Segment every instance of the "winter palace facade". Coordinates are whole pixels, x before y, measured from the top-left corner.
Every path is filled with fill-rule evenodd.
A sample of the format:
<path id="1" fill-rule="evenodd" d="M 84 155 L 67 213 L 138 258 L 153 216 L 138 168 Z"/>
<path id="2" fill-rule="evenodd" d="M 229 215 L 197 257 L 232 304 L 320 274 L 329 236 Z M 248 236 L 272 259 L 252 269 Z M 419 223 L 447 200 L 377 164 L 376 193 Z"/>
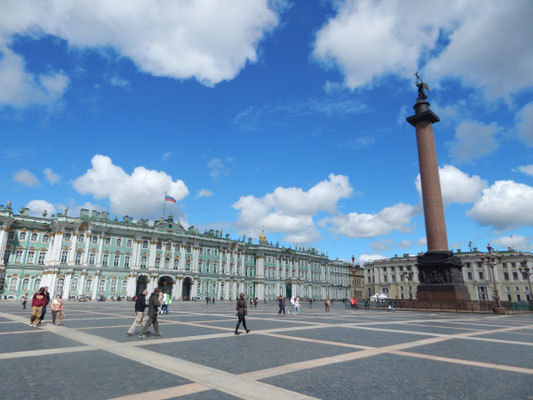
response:
<path id="1" fill-rule="evenodd" d="M 59 213 L 50 218 L 30 216 L 27 208 L 21 208 L 18 214 L 14 213 L 8 201 L 8 206 L 0 206 L 0 294 L 6 298 L 19 298 L 24 294 L 30 295 L 40 287 L 48 286 L 52 295 L 61 294 L 63 298 L 131 298 L 144 289 L 151 291 L 159 286 L 175 299 L 192 300 L 214 297 L 218 299 L 235 299 L 240 292 L 260 300 L 273 299 L 280 295 L 319 299 L 329 298 L 342 299 L 349 297 L 349 264 L 329 261 L 327 255 L 314 249 L 288 248 L 267 242 L 263 232 L 258 243 L 252 243 L 252 239 L 234 240 L 218 231 L 208 231 L 201 233 L 193 227 L 186 229 L 171 217 L 150 223 L 146 220 L 135 221 L 126 215 L 120 222 L 117 218 L 110 219 L 108 213 L 82 209 L 78 218 Z"/>

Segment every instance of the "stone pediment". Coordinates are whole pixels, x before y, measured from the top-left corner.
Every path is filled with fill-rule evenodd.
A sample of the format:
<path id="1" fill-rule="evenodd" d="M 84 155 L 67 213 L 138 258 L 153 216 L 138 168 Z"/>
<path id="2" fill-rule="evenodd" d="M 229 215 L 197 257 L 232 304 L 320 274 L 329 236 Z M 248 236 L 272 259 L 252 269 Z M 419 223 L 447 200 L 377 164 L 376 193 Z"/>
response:
<path id="1" fill-rule="evenodd" d="M 178 222 L 170 220 L 164 220 L 162 221 L 160 220 L 155 222 L 154 227 L 156 231 L 164 233 L 183 234 L 187 233 L 187 232 L 183 226 Z"/>

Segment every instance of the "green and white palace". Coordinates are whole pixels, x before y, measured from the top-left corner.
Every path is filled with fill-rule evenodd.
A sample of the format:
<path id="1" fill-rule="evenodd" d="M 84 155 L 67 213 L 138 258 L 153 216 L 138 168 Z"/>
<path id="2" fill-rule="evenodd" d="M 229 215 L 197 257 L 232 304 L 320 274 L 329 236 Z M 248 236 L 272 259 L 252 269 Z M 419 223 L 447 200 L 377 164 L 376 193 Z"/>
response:
<path id="1" fill-rule="evenodd" d="M 17 299 L 24 294 L 30 295 L 42 286 L 48 286 L 52 295 L 59 294 L 65 299 L 91 298 L 128 299 L 145 289 L 162 288 L 177 300 L 195 300 L 207 297 L 230 300 L 242 293 L 260 300 L 273 299 L 280 295 L 319 299 L 343 299 L 349 297 L 349 264 L 329 260 L 327 255 L 314 249 L 288 248 L 267 242 L 263 231 L 258 244 L 249 239 L 234 240 L 218 231 L 208 231 L 201 233 L 193 227 L 186 229 L 171 216 L 151 223 L 142 219 L 135 221 L 129 217 L 109 219 L 109 213 L 81 209 L 79 217 L 73 217 L 59 213 L 50 218 L 31 216 L 27 208 L 21 208 L 18 214 L 14 213 L 9 202 L 7 206 L 0 206 L 0 293 L 4 298 Z"/>

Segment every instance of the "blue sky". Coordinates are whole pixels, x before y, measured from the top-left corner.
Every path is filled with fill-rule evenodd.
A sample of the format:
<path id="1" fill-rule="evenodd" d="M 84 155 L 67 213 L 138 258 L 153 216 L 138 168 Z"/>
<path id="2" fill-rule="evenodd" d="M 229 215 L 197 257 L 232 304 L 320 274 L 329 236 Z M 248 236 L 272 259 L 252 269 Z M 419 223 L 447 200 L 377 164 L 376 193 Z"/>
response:
<path id="1" fill-rule="evenodd" d="M 333 258 L 366 260 L 425 250 L 425 229 L 417 186 L 418 162 L 414 129 L 404 119 L 411 114 L 416 95 L 414 72 L 419 71 L 431 88 L 429 102 L 442 121 L 434 126 L 450 248 L 484 247 L 533 249 L 533 84 L 532 3 L 528 1 L 501 2 L 341 1 L 300 2 L 255 0 L 176 2 L 139 0 L 135 2 L 3 2 L 0 6 L 0 129 L 1 135 L 0 204 L 10 199 L 16 209 L 27 205 L 34 214 L 62 212 L 66 205 L 74 216 L 81 207 L 110 211 L 112 215 L 156 219 L 161 216 L 165 191 L 178 199 L 176 206 L 167 202 L 167 210 L 184 223 L 203 229 L 220 229 L 234 237 L 258 237 L 263 226 L 269 241 L 320 249 Z"/>

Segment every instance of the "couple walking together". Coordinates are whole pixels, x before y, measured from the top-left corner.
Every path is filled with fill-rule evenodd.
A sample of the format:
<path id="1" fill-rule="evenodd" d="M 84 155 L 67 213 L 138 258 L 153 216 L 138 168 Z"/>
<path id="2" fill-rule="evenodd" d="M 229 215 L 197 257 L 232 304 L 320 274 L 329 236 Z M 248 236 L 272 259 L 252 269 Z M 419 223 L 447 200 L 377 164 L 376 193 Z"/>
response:
<path id="1" fill-rule="evenodd" d="M 149 327 L 153 324 L 154 330 L 154 336 L 161 336 L 158 325 L 157 315 L 158 317 L 158 309 L 161 305 L 164 295 L 160 289 L 156 288 L 150 297 L 148 304 L 148 309 L 147 318 L 144 317 L 144 313 L 146 306 L 146 296 L 149 292 L 145 289 L 137 298 L 135 304 L 135 319 L 127 333 L 130 336 L 134 336 L 134 331 L 137 326 L 142 326 L 142 329 L 138 337 L 144 338 L 148 332 Z"/>

